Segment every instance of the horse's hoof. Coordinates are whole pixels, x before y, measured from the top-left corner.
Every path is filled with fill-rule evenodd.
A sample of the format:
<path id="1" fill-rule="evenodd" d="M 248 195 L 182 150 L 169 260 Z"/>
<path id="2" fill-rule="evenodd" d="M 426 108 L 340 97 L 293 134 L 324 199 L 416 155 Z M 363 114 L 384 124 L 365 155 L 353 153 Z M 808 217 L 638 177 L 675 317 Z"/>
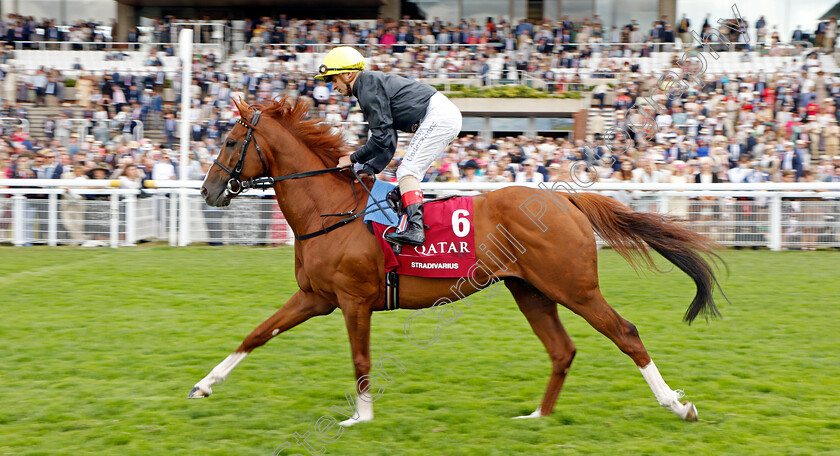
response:
<path id="1" fill-rule="evenodd" d="M 513 419 L 530 419 L 539 418 L 542 416 L 541 413 L 541 407 L 538 407 L 536 410 L 529 415 L 521 416 L 514 417 Z"/>
<path id="2" fill-rule="evenodd" d="M 208 397 L 211 395 L 212 391 L 205 391 L 196 385 L 190 392 L 188 395 L 188 399 L 191 399 Z"/>
<path id="3" fill-rule="evenodd" d="M 372 418 L 365 418 L 361 417 L 358 419 L 354 419 L 352 418 L 341 422 L 338 424 L 342 427 L 349 427 L 359 423 L 367 422 L 372 421 Z"/>
<path id="4" fill-rule="evenodd" d="M 689 402 L 688 401 L 685 405 L 689 408 L 684 418 L 685 421 L 695 422 L 698 421 L 698 415 L 697 410 L 693 403 Z"/>

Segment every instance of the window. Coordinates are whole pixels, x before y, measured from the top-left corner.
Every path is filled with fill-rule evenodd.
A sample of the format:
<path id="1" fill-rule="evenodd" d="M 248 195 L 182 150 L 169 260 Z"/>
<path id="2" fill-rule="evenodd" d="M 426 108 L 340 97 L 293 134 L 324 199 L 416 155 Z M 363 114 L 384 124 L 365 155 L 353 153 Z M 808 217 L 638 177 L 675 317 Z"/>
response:
<path id="1" fill-rule="evenodd" d="M 507 132 L 516 131 L 523 132 L 528 130 L 528 118 L 520 117 L 494 117 L 490 119 L 490 126 L 493 131 L 503 131 Z"/>
<path id="2" fill-rule="evenodd" d="M 462 0 L 463 10 L 463 15 L 465 19 L 475 19 L 484 31 L 487 17 L 492 17 L 494 22 L 498 22 L 498 17 L 502 16 L 506 18 L 509 16 L 509 0 Z"/>
<path id="3" fill-rule="evenodd" d="M 574 120 L 571 118 L 535 118 L 535 129 L 537 132 L 552 131 L 569 131 L 574 129 Z"/>
<path id="4" fill-rule="evenodd" d="M 559 20 L 558 13 L 558 4 L 559 0 L 545 0 L 543 6 L 543 17 L 547 17 L 553 23 Z"/>
<path id="5" fill-rule="evenodd" d="M 463 117 L 462 122 L 462 131 L 481 131 L 484 129 L 485 121 L 484 117 Z"/>
<path id="6" fill-rule="evenodd" d="M 569 17 L 573 22 L 577 23 L 587 17 L 591 20 L 593 16 L 593 0 L 563 0 L 562 9 L 562 14 Z"/>
<path id="7" fill-rule="evenodd" d="M 450 22 L 456 24 L 460 22 L 456 19 L 459 13 L 459 8 L 458 1 L 432 0 L 408 0 L 407 3 L 414 4 L 422 17 L 427 21 L 432 22 L 436 16 L 443 23 Z"/>
<path id="8" fill-rule="evenodd" d="M 613 10 L 610 16 L 603 16 L 604 22 L 611 22 L 620 29 L 625 25 L 630 24 L 632 19 L 635 19 L 640 26 L 640 30 L 645 34 L 649 32 L 653 21 L 659 19 L 658 14 L 658 0 L 612 0 L 612 4 Z M 675 18 L 668 18 L 672 23 Z"/>

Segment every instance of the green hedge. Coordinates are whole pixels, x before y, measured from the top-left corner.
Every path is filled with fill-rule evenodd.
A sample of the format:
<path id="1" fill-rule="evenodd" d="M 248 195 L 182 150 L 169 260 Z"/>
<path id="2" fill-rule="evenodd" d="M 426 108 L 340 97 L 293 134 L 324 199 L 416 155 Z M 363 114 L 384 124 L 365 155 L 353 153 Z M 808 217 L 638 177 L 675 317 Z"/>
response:
<path id="1" fill-rule="evenodd" d="M 488 88 L 481 88 L 462 85 L 464 84 L 451 84 L 446 94 L 448 98 L 545 98 L 568 99 L 582 99 L 583 95 L 577 91 L 564 92 L 554 94 L 541 90 L 521 85 L 511 85 Z M 433 86 L 440 91 L 444 91 L 446 87 L 442 84 L 438 84 Z"/>

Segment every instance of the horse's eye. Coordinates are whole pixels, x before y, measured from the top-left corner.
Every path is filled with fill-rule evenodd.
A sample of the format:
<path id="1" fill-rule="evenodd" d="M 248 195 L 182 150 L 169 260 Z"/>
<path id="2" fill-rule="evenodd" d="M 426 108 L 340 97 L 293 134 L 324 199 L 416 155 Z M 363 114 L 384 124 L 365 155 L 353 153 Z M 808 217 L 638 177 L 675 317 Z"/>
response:
<path id="1" fill-rule="evenodd" d="M 231 148 L 235 146 L 236 145 L 236 141 L 232 140 L 233 139 L 228 139 L 226 142 L 226 146 Z"/>

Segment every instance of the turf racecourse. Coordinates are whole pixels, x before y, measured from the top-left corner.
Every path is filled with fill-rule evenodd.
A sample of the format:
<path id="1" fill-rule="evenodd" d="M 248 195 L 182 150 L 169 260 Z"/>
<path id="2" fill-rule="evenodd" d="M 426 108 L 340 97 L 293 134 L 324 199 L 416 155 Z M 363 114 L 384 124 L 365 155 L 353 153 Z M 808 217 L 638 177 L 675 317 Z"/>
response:
<path id="1" fill-rule="evenodd" d="M 550 366 L 545 352 L 506 290 L 489 299 L 486 290 L 428 349 L 411 345 L 402 329 L 408 310 L 374 315 L 372 345 L 375 359 L 386 352 L 398 357 L 406 372 L 390 371 L 395 381 L 375 403 L 376 421 L 347 429 L 336 442 L 324 444 L 314 436 L 315 422 L 323 415 L 339 416 L 329 407 L 346 405 L 343 394 L 353 384 L 349 348 L 340 311 L 313 320 L 281 336 L 255 352 L 207 400 L 186 400 L 189 389 L 295 290 L 291 248 L 138 247 L 122 249 L 0 248 L 0 454 L 217 455 L 269 455 L 287 440 L 294 446 L 281 454 L 309 454 L 294 442 L 293 433 L 311 433 L 308 442 L 332 455 L 721 454 L 840 454 L 840 419 L 838 415 L 840 315 L 840 253 L 725 251 L 731 273 L 721 281 L 733 305 L 720 304 L 725 319 L 688 326 L 680 321 L 693 293 L 690 281 L 680 272 L 638 274 L 611 250 L 600 253 L 601 284 L 608 301 L 636 326 L 667 382 L 697 404 L 701 421 L 687 424 L 659 406 L 632 361 L 578 317 L 562 307 L 560 316 L 579 349 L 554 415 L 540 420 L 510 420 L 512 416 L 530 413 L 541 399 Z M 418 325 L 416 333 L 431 335 L 431 326 Z"/>

